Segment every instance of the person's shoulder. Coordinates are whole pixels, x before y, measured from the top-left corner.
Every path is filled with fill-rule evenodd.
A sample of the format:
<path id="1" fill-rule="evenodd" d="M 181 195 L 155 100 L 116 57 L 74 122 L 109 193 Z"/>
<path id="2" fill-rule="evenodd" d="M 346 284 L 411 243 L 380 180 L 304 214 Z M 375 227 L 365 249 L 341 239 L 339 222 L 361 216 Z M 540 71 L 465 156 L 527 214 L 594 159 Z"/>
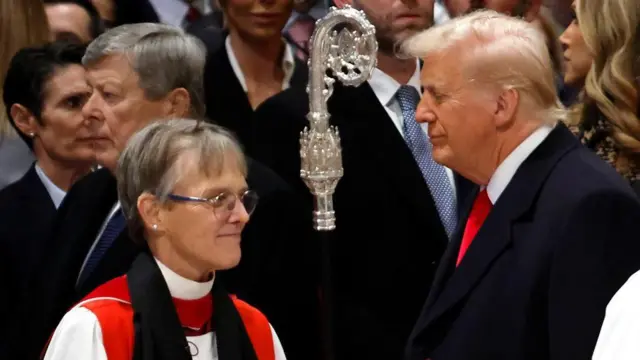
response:
<path id="1" fill-rule="evenodd" d="M 12 200 L 14 200 L 22 196 L 24 190 L 24 177 L 19 180 L 12 183 L 6 187 L 0 190 L 0 208 L 8 206 L 12 206 L 16 204 L 11 204 Z"/>
<path id="2" fill-rule="evenodd" d="M 560 160 L 550 178 L 556 182 L 562 184 L 567 198 L 572 194 L 580 198 L 598 196 L 607 196 L 616 195 L 622 198 L 638 199 L 626 180 L 616 172 L 612 166 L 604 161 L 596 154 L 584 147 L 580 146 Z"/>
<path id="3" fill-rule="evenodd" d="M 128 329 L 132 331 L 129 327 L 133 326 L 133 309 L 131 305 L 126 276 L 120 276 L 105 283 L 94 290 L 75 306 L 75 308 L 82 308 L 87 310 L 94 314 L 100 324 L 103 333 L 114 334 Z"/>
<path id="4" fill-rule="evenodd" d="M 115 178 L 107 168 L 101 168 L 86 175 L 81 178 L 76 182 L 74 184 L 69 191 L 68 195 L 72 195 L 76 193 L 81 193 L 89 191 L 95 191 L 96 188 L 100 188 L 108 185 L 115 182 Z"/>
<path id="5" fill-rule="evenodd" d="M 101 198 L 105 193 L 105 191 L 112 188 L 115 189 L 116 183 L 115 177 L 111 174 L 109 170 L 105 168 L 101 168 L 86 175 L 77 181 L 69 190 L 59 209 L 58 213 L 65 213 L 71 204 L 80 204 L 81 208 L 86 208 L 85 203 L 90 202 L 97 198 Z"/>
<path id="6" fill-rule="evenodd" d="M 55 211 L 50 197 L 44 185 L 36 173 L 35 169 L 33 167 L 19 180 L 0 190 L 0 213 L 4 219 L 0 219 L 0 222 L 5 222 L 10 226 L 15 226 L 14 219 L 24 220 L 24 216 L 30 217 L 34 215 L 34 212 L 40 213 L 44 209 L 45 201 L 51 202 L 51 211 Z"/>
<path id="7" fill-rule="evenodd" d="M 304 117 L 308 111 L 309 107 L 309 103 L 308 96 L 304 88 L 298 87 L 290 87 L 287 89 L 282 91 L 266 100 L 258 106 L 255 112 L 257 117 L 264 116 L 271 113 L 295 115 Z"/>
<path id="8" fill-rule="evenodd" d="M 245 325 L 249 326 L 253 325 L 264 324 L 268 325 L 269 323 L 267 318 L 261 311 L 249 304 L 244 301 L 239 299 L 235 296 L 231 296 L 234 305 L 240 314 L 242 318 Z"/>
<path id="9" fill-rule="evenodd" d="M 131 358 L 133 351 L 134 332 L 133 319 L 134 312 L 130 304 L 123 302 L 118 299 L 96 298 L 77 305 L 67 312 L 56 329 L 52 337 L 44 359 L 58 359 L 81 358 L 98 353 L 104 353 L 101 358 L 116 359 L 122 359 Z"/>
<path id="10" fill-rule="evenodd" d="M 248 175 L 247 178 L 249 185 L 260 194 L 269 193 L 273 191 L 289 191 L 291 190 L 288 184 L 283 178 L 270 168 L 262 163 L 247 156 Z"/>

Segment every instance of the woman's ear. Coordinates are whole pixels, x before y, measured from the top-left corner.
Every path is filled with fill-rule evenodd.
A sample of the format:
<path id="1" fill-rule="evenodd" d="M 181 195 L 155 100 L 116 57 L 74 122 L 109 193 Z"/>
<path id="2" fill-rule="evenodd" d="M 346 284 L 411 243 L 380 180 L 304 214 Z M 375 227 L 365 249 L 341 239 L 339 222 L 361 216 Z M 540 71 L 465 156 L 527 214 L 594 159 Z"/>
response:
<path id="1" fill-rule="evenodd" d="M 39 127 L 37 122 L 31 111 L 26 108 L 22 105 L 18 104 L 13 104 L 10 109 L 10 113 L 14 123 L 21 133 L 31 138 L 35 137 L 37 133 Z"/>
<path id="2" fill-rule="evenodd" d="M 144 225 L 145 231 L 149 232 L 157 230 L 162 227 L 162 218 L 161 213 L 162 209 L 161 206 L 154 195 L 145 192 L 138 197 L 137 204 L 137 209 L 142 221 Z"/>

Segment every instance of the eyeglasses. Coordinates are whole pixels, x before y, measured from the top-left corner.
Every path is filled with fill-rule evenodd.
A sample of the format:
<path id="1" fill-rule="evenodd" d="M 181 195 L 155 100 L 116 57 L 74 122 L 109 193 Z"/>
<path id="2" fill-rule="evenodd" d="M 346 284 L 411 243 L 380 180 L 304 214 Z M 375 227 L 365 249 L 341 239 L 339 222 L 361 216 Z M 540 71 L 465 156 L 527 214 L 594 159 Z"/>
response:
<path id="1" fill-rule="evenodd" d="M 230 192 L 223 192 L 211 198 L 192 197 L 173 194 L 168 194 L 168 199 L 179 202 L 198 202 L 210 204 L 213 208 L 215 216 L 219 219 L 227 219 L 235 208 L 239 199 L 248 214 L 251 215 L 255 209 L 257 205 L 259 197 L 253 190 L 248 190 L 240 195 Z"/>

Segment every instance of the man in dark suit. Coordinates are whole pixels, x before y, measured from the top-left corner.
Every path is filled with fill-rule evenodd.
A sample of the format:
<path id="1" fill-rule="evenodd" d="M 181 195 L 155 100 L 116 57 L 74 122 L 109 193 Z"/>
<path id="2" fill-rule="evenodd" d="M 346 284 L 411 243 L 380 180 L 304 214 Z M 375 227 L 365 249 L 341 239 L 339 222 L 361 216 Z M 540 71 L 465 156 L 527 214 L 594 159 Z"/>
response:
<path id="1" fill-rule="evenodd" d="M 607 303 L 616 291 L 640 266 L 637 224 L 640 217 L 640 204 L 627 183 L 608 165 L 579 143 L 565 126 L 556 120 L 565 113 L 554 86 L 553 72 L 544 39 L 535 27 L 524 21 L 491 11 L 483 11 L 462 17 L 417 35 L 405 44 L 408 53 L 425 59 L 421 77 L 425 92 L 417 110 L 417 121 L 427 123 L 434 147 L 433 156 L 436 161 L 450 167 L 480 186 L 465 207 L 465 214 L 440 264 L 428 299 L 411 335 L 406 354 L 407 360 L 442 359 L 470 360 L 475 359 L 591 359 Z"/>
<path id="2" fill-rule="evenodd" d="M 426 297 L 439 260 L 448 242 L 448 232 L 455 227 L 457 211 L 455 202 L 463 199 L 470 185 L 447 169 L 430 161 L 428 139 L 424 129 L 416 123 L 414 113 L 420 91 L 418 59 L 396 59 L 394 52 L 394 44 L 431 25 L 433 1 L 370 0 L 351 3 L 362 8 L 375 27 L 379 44 L 378 67 L 369 81 L 357 89 L 336 85 L 328 104 L 332 125 L 338 126 L 342 140 L 344 176 L 338 184 L 334 198 L 337 228 L 331 235 L 330 253 L 333 277 L 336 359 L 398 359 L 402 357 L 404 345 Z M 253 147 L 248 147 L 249 153 L 276 171 L 294 186 L 307 203 L 306 217 L 311 224 L 312 197 L 300 178 L 299 138 L 301 130 L 308 125 L 309 99 L 303 89 L 289 89 L 265 102 L 256 111 Z M 347 2 L 339 1 L 337 5 L 342 6 Z"/>
<path id="3" fill-rule="evenodd" d="M 151 121 L 175 117 L 189 117 L 201 118 L 204 114 L 202 75 L 206 53 L 200 42 L 177 28 L 164 25 L 147 23 L 124 26 L 112 29 L 91 43 L 83 59 L 89 81 L 94 90 L 83 109 L 86 120 L 93 125 L 97 160 L 103 167 L 77 183 L 70 191 L 60 209 L 54 225 L 53 233 L 45 248 L 47 256 L 39 268 L 31 289 L 35 295 L 29 305 L 32 342 L 26 348 L 25 359 L 35 358 L 42 348 L 63 314 L 78 300 L 101 284 L 126 272 L 139 250 L 129 238 L 117 198 L 116 181 L 113 174 L 120 152 L 134 133 Z M 244 272 L 236 284 L 231 277 L 228 282 L 246 294 L 282 291 L 269 267 L 279 260 L 277 249 L 264 244 L 279 244 L 279 238 L 297 234 L 294 221 L 285 228 L 275 220 L 296 212 L 286 184 L 268 169 L 250 160 L 248 184 L 262 197 L 252 221 L 243 234 Z M 224 273 L 218 279 L 226 283 Z M 256 282 L 242 282 L 247 277 Z"/>

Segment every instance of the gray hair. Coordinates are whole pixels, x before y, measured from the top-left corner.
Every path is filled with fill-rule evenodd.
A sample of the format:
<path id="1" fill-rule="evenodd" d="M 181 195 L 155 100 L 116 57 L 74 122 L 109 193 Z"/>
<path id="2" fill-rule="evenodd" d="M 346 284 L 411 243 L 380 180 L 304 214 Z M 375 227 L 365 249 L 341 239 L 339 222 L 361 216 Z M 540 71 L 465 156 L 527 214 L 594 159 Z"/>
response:
<path id="1" fill-rule="evenodd" d="M 153 194 L 160 202 L 164 202 L 175 186 L 190 169 L 193 164 L 208 177 L 218 176 L 229 167 L 238 168 L 245 177 L 247 173 L 246 161 L 239 143 L 229 131 L 220 126 L 190 119 L 173 119 L 168 121 L 153 122 L 135 134 L 127 144 L 119 159 L 116 172 L 119 200 L 123 211 L 127 218 L 129 230 L 133 239 L 139 244 L 144 243 L 144 224 L 137 208 L 138 198 L 144 193 Z"/>
<path id="2" fill-rule="evenodd" d="M 96 62 L 109 55 L 120 54 L 127 56 L 131 63 L 133 69 L 139 77 L 139 85 L 144 91 L 146 97 L 152 100 L 159 100 L 176 88 L 185 88 L 191 97 L 191 116 L 199 118 L 204 117 L 205 113 L 203 76 L 206 57 L 206 50 L 204 44 L 194 36 L 185 33 L 182 29 L 168 25 L 152 23 L 140 23 L 118 26 L 102 34 L 89 44 L 82 60 L 83 65 L 87 66 Z"/>
<path id="3" fill-rule="evenodd" d="M 566 118 L 567 112 L 558 97 L 553 68 L 544 34 L 533 25 L 523 20 L 488 10 L 480 10 L 454 19 L 413 36 L 403 44 L 402 49 L 406 55 L 423 58 L 433 54 L 441 55 L 463 48 L 457 65 L 471 82 L 498 87 L 504 90 L 514 89 L 519 92 L 523 104 L 535 113 L 536 117 L 548 123 L 553 123 Z"/>

